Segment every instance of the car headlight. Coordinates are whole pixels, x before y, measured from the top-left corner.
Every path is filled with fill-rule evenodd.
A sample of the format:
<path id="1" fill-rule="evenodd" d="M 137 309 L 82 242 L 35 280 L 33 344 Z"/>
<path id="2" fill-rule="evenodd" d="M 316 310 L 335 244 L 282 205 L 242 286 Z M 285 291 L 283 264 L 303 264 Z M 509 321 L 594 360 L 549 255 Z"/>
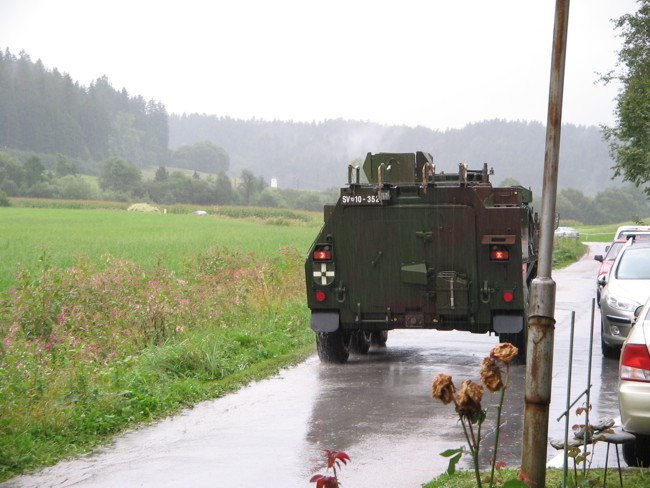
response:
<path id="1" fill-rule="evenodd" d="M 640 307 L 640 303 L 623 297 L 619 297 L 611 295 L 607 297 L 607 303 L 609 307 L 619 310 L 629 312 L 634 312 L 639 305 Z"/>

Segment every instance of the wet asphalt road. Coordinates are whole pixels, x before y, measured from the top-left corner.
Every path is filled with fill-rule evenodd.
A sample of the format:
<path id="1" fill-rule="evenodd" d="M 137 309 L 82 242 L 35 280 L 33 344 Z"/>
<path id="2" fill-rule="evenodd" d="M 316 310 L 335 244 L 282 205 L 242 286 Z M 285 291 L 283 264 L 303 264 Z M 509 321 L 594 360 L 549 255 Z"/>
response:
<path id="1" fill-rule="evenodd" d="M 237 393 L 202 404 L 179 415 L 122 436 L 112 444 L 90 456 L 56 465 L 31 476 L 17 477 L 1 487 L 196 487 L 315 486 L 308 481 L 314 472 L 324 473 L 323 449 L 345 450 L 353 460 L 339 472 L 345 487 L 417 487 L 446 470 L 447 460 L 438 453 L 464 444 L 464 438 L 452 407 L 431 399 L 431 381 L 438 372 L 451 373 L 457 386 L 465 379 L 479 380 L 480 363 L 498 341 L 495 337 L 457 332 L 419 331 L 395 331 L 390 333 L 387 349 L 371 349 L 369 356 L 353 356 L 347 365 L 321 365 L 315 357 L 268 380 L 252 384 Z M 587 387 L 588 348 L 592 299 L 595 295 L 595 276 L 599 265 L 592 256 L 604 251 L 604 244 L 595 244 L 583 259 L 569 268 L 552 273 L 557 284 L 553 392 L 549 424 L 549 437 L 563 437 L 564 420 L 556 421 L 566 406 L 571 311 L 575 311 L 576 323 L 572 391 L 573 399 Z M 523 420 L 523 396 L 524 366 L 511 367 L 511 382 L 506 399 L 498 458 L 514 468 L 520 464 Z M 591 417 L 617 417 L 616 378 L 617 362 L 600 357 L 599 315 L 596 308 L 592 372 Z M 489 409 L 485 445 L 492 446 L 495 409 Z M 596 446 L 594 466 L 604 463 L 604 447 Z M 497 405 L 498 396 L 487 393 L 483 405 Z M 571 424 L 585 420 L 572 414 Z M 548 459 L 558 454 L 548 446 Z"/>

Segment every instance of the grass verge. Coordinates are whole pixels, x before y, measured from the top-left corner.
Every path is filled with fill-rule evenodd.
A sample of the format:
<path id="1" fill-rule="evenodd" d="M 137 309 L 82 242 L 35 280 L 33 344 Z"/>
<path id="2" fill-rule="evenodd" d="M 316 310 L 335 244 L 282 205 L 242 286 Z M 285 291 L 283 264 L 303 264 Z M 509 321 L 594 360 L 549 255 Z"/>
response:
<path id="1" fill-rule="evenodd" d="M 589 486 L 621 487 L 617 468 L 608 468 L 607 475 L 607 484 L 603 485 L 604 469 L 594 469 L 588 470 L 586 479 L 581 479 L 581 472 L 577 476 L 580 484 L 576 484 L 574 475 L 569 473 L 566 487 Z M 461 470 L 452 475 L 444 474 L 424 485 L 423 488 L 476 488 L 477 482 L 473 471 Z M 650 488 L 650 471 L 646 469 L 627 468 L 622 471 L 624 486 L 639 488 Z M 561 469 L 548 469 L 546 473 L 546 487 L 558 488 L 562 486 L 563 473 Z M 513 470 L 501 470 L 494 486 L 502 487 L 507 480 L 517 479 L 518 472 Z M 489 473 L 483 473 L 482 479 L 488 481 L 485 486 L 489 485 Z"/>
<path id="2" fill-rule="evenodd" d="M 294 248 L 283 248 L 276 256 L 261 258 L 252 254 L 214 248 L 186 261 L 180 274 L 159 266 L 149 271 L 125 259 L 108 258 L 101 266 L 80 258 L 71 268 L 55 267 L 45 259 L 39 272 L 22 271 L 16 287 L 0 295 L 0 481 L 88 451 L 134 424 L 156 420 L 199 402 L 234 390 L 252 380 L 266 377 L 314 352 L 313 340 L 303 296 L 302 253 Z"/>
<path id="3" fill-rule="evenodd" d="M 554 241 L 552 262 L 553 269 L 561 269 L 579 260 L 587 251 L 587 246 L 577 239 L 563 238 L 555 238 Z"/>

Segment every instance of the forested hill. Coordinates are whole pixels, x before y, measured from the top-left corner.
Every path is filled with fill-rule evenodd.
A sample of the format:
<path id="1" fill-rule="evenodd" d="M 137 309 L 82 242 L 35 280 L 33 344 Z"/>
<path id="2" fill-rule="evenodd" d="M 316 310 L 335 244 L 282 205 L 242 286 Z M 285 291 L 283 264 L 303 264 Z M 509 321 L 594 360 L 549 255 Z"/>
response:
<path id="1" fill-rule="evenodd" d="M 28 54 L 23 52 L 17 57 L 6 50 L 0 53 L 0 146 L 39 153 L 60 153 L 86 162 L 90 160 L 97 162 L 112 156 L 120 156 L 141 167 L 166 163 L 168 156 L 168 115 L 163 104 L 152 100 L 146 101 L 140 96 L 129 96 L 126 90 L 116 91 L 109 83 L 106 77 L 99 78 L 88 87 L 84 87 L 73 81 L 69 75 L 60 73 L 57 69 L 49 70 L 40 61 L 32 62 Z"/>
<path id="2" fill-rule="evenodd" d="M 88 87 L 81 86 L 68 75 L 46 68 L 40 60 L 35 62 L 24 52 L 17 56 L 0 49 L 0 149 L 45 155 L 60 154 L 74 158 L 79 172 L 98 175 L 105 160 L 118 156 L 140 169 L 164 166 L 179 167 L 201 171 L 205 169 L 181 163 L 178 150 L 182 145 L 208 141 L 224 149 L 212 151 L 231 163 L 223 165 L 231 177 L 238 178 L 245 169 L 269 182 L 275 177 L 280 188 L 318 190 L 341 186 L 347 179 L 347 166 L 351 161 L 364 158 L 367 152 L 413 152 L 419 150 L 430 152 L 440 171 L 457 171 L 458 162 L 467 162 L 471 168 L 481 168 L 484 162 L 496 170 L 492 181 L 498 184 L 507 178 L 513 178 L 541 194 L 545 143 L 545 127 L 539 123 L 492 120 L 471 124 L 459 130 L 437 131 L 423 127 L 385 126 L 369 122 L 338 119 L 312 123 L 236 119 L 211 115 L 168 115 L 163 103 L 131 95 L 124 89 L 115 91 L 106 77 L 99 78 Z M 621 185 L 611 180 L 613 164 L 598 127 L 563 125 L 559 188 L 575 188 L 587 195 L 594 195 L 605 188 Z"/>
<path id="3" fill-rule="evenodd" d="M 539 123 L 515 122 L 492 120 L 468 125 L 459 130 L 436 131 L 423 127 L 387 126 L 361 121 L 332 120 L 316 123 L 302 123 L 273 121 L 243 120 L 199 114 L 179 115 L 171 114 L 170 119 L 170 147 L 174 149 L 182 145 L 204 140 L 208 140 L 224 148 L 231 158 L 231 171 L 236 174 L 245 167 L 268 180 L 277 178 L 279 186 L 285 188 L 318 189 L 341 186 L 347 179 L 347 164 L 358 158 L 364 158 L 367 152 L 413 152 L 419 150 L 431 152 L 438 168 L 443 171 L 457 171 L 459 162 L 465 162 L 475 169 L 480 169 L 485 162 L 496 171 L 492 182 L 499 183 L 507 178 L 514 178 L 537 194 L 541 194 L 545 148 L 545 126 Z M 564 125 L 562 129 L 559 188 L 576 188 L 588 195 L 593 195 L 607 187 L 620 186 L 621 182 L 611 181 L 613 162 L 598 127 Z"/>

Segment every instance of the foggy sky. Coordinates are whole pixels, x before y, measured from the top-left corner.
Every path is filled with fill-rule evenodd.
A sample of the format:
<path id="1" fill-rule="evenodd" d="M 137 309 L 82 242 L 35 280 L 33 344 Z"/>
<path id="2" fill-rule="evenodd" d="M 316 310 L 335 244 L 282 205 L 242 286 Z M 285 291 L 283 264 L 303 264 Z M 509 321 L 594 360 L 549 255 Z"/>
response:
<path id="1" fill-rule="evenodd" d="M 363 120 L 390 125 L 421 125 L 434 129 L 459 128 L 473 122 L 496 118 L 546 122 L 555 1 L 551 0 L 428 0 L 374 1 L 334 0 L 322 2 L 299 0 L 217 0 L 213 2 L 198 0 L 115 0 L 108 2 L 80 0 L 0 0 L 0 48 L 17 55 L 23 50 L 50 69 L 57 68 L 85 86 L 105 74 L 114 87 L 164 103 L 170 113 L 203 113 L 247 119 L 314 121 L 336 118 Z M 598 83 L 599 74 L 615 69 L 621 42 L 611 20 L 638 9 L 635 0 L 571 0 L 564 94 L 563 121 L 582 125 L 612 124 L 618 86 Z"/>

